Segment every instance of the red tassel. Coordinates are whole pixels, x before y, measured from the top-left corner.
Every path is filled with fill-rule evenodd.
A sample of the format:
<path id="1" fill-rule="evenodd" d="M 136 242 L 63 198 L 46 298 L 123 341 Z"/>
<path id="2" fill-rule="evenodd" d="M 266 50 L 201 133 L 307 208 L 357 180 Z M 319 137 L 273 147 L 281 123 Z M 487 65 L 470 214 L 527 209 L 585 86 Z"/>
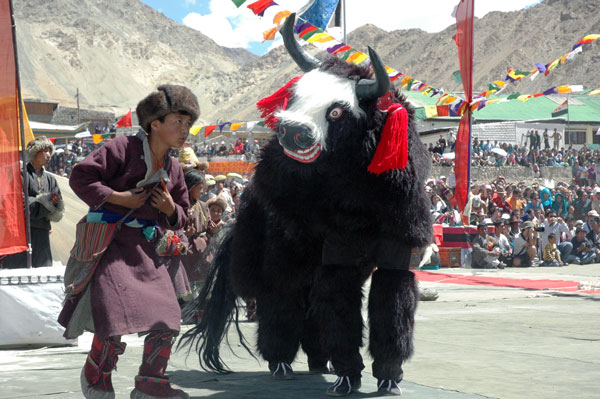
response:
<path id="1" fill-rule="evenodd" d="M 404 169 L 408 162 L 408 144 L 407 140 L 408 116 L 406 109 L 400 104 L 396 103 L 391 105 L 388 109 L 388 116 L 382 132 L 381 137 L 371 164 L 367 167 L 369 172 L 379 175 L 390 170 L 399 169 Z"/>
<path id="2" fill-rule="evenodd" d="M 270 129 L 274 130 L 276 129 L 277 119 L 274 115 L 278 111 L 286 109 L 290 98 L 292 94 L 291 88 L 302 76 L 297 76 L 270 96 L 263 98 L 256 103 L 258 110 L 261 111 L 261 117 L 265 119 L 265 123 Z"/>

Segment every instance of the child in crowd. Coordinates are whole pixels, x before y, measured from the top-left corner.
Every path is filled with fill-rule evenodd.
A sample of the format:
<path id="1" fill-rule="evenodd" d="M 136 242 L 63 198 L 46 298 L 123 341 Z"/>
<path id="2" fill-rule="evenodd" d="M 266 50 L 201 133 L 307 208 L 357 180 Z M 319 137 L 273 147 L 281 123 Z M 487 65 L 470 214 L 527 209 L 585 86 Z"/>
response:
<path id="1" fill-rule="evenodd" d="M 542 266 L 560 266 L 564 265 L 561 258 L 560 253 L 557 246 L 557 235 L 551 232 L 548 236 L 548 242 L 544 249 L 544 254 L 543 258 L 544 260 Z"/>

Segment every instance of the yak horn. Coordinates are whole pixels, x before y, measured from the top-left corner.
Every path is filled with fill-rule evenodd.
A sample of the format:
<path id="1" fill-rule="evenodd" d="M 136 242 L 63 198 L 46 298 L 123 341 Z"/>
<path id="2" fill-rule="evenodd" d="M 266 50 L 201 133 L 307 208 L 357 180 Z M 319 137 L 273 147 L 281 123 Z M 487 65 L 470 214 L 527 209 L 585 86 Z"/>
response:
<path id="1" fill-rule="evenodd" d="M 295 62 L 305 73 L 320 67 L 320 61 L 311 55 L 305 52 L 299 45 L 294 36 L 294 27 L 297 14 L 293 13 L 288 16 L 285 23 L 280 32 L 282 35 L 286 50 Z"/>
<path id="2" fill-rule="evenodd" d="M 356 94 L 359 99 L 374 99 L 380 97 L 389 91 L 390 85 L 390 80 L 388 74 L 382 61 L 378 54 L 370 47 L 368 47 L 369 55 L 373 67 L 373 71 L 375 74 L 376 80 L 367 79 L 363 79 L 358 82 L 356 88 Z"/>

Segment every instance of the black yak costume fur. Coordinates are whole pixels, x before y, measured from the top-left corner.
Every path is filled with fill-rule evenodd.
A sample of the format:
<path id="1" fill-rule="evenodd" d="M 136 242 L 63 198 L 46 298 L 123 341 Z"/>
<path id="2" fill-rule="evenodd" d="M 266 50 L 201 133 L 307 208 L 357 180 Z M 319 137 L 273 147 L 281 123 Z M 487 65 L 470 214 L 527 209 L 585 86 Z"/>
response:
<path id="1" fill-rule="evenodd" d="M 219 347 L 231 322 L 237 326 L 236 297 L 256 298 L 258 325 L 257 348 L 275 378 L 292 378 L 291 365 L 300 346 L 306 352 L 310 370 L 324 373 L 330 360 L 339 378 L 327 393 L 334 396 L 342 396 L 359 388 L 363 363 L 359 350 L 363 344 L 362 285 L 372 275 L 369 297 L 369 350 L 374 360 L 372 367 L 381 393 L 400 394 L 397 384 L 402 378 L 402 363 L 412 355 L 414 315 L 418 301 L 418 291 L 414 274 L 408 270 L 411 250 L 429 244 L 431 235 L 430 204 L 422 187 L 430 169 L 430 158 L 414 126 L 413 110 L 396 89 L 389 92 L 389 78 L 377 54 L 369 49 L 377 81 L 369 68 L 353 65 L 332 56 L 320 62 L 301 51 L 292 34 L 293 14 L 282 30 L 288 51 L 306 73 L 289 84 L 291 95 L 285 109 L 275 113 L 277 134 L 263 149 L 254 174 L 243 195 L 235 224 L 225 232 L 206 285 L 195 305 L 205 307 L 201 323 L 183 335 L 183 344 L 196 343 L 202 367 L 221 372 L 227 371 L 219 356 Z M 400 103 L 408 112 L 408 162 L 406 167 L 377 175 L 367 170 L 375 154 L 388 114 L 378 108 L 378 98 L 386 94 L 393 103 Z M 293 120 L 293 113 L 305 112 L 307 102 L 314 101 L 309 117 L 325 128 L 316 134 L 313 125 Z M 318 83 L 328 79 L 343 86 L 318 87 Z M 352 90 L 350 99 L 342 96 L 344 83 Z"/>

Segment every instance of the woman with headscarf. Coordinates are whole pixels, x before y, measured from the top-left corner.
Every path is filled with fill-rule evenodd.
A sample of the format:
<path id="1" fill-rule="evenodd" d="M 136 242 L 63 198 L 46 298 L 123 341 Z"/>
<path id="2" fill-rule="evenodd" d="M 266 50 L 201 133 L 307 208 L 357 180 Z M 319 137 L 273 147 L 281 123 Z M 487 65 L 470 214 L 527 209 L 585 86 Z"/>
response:
<path id="1" fill-rule="evenodd" d="M 557 217 L 563 218 L 567 216 L 568 212 L 568 205 L 569 205 L 565 199 L 562 193 L 558 192 L 557 194 L 556 192 L 555 198 L 552 205 L 552 210 L 556 211 Z"/>
<path id="2" fill-rule="evenodd" d="M 543 188 L 540 193 L 541 207 L 544 212 L 546 212 L 550 209 L 552 209 L 553 202 L 552 199 L 550 191 L 548 188 Z"/>

